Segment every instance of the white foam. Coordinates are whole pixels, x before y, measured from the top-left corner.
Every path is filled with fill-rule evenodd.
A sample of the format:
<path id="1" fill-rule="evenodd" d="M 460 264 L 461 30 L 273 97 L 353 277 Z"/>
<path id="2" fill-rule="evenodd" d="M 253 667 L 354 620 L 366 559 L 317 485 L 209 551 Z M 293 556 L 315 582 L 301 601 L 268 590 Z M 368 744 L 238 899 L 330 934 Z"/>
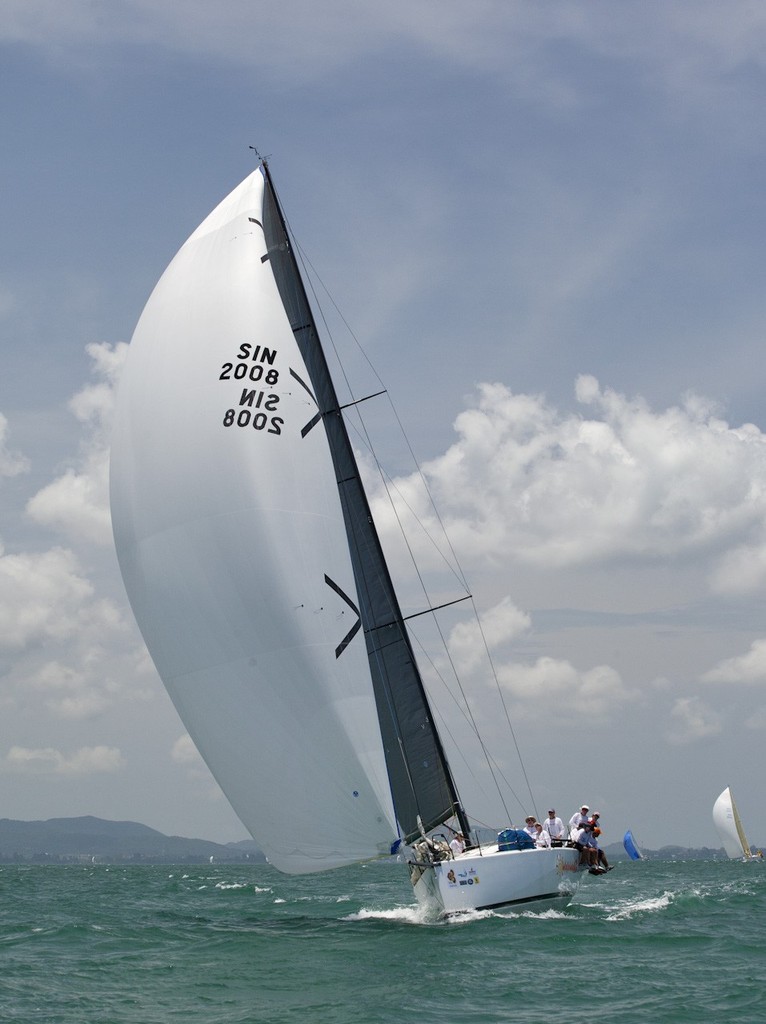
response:
<path id="1" fill-rule="evenodd" d="M 671 904 L 673 898 L 671 893 L 665 892 L 661 896 L 629 903 L 607 915 L 607 920 L 623 920 L 640 913 L 653 913 L 663 910 Z"/>
<path id="2" fill-rule="evenodd" d="M 416 906 L 400 907 L 386 910 L 363 908 L 358 911 L 343 918 L 346 921 L 382 920 L 410 924 L 420 924 L 433 923 L 426 916 L 421 908 Z"/>
<path id="3" fill-rule="evenodd" d="M 342 919 L 348 921 L 382 920 L 422 926 L 460 926 L 493 917 L 502 916 L 491 910 L 470 910 L 446 916 L 442 915 L 435 915 L 427 909 L 416 904 L 405 907 L 400 907 L 389 909 L 381 909 L 363 908 L 357 912 Z"/>

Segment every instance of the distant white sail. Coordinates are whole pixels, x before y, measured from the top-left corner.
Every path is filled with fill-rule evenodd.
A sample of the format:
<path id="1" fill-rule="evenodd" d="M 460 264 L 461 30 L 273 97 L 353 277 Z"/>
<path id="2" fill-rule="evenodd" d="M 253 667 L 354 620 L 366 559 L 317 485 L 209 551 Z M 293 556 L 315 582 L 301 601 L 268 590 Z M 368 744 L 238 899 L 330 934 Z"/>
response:
<path id="1" fill-rule="evenodd" d="M 730 788 L 727 787 L 716 800 L 713 809 L 713 820 L 728 857 L 732 859 L 750 859 L 752 855 Z"/>

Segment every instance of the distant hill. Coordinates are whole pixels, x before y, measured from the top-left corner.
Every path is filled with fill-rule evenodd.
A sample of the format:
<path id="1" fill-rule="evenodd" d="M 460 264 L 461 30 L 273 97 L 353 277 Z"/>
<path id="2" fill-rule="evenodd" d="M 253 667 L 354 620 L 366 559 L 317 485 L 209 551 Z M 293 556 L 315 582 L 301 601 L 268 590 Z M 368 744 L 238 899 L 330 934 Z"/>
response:
<path id="1" fill-rule="evenodd" d="M 265 857 L 252 840 L 226 844 L 219 844 L 205 840 L 166 835 L 143 824 L 127 821 L 112 821 L 89 816 L 70 818 L 56 818 L 43 821 L 27 821 L 0 819 L 0 863 L 99 863 L 164 864 L 205 863 L 211 860 L 218 863 L 265 863 Z M 724 849 L 665 846 L 658 850 L 642 850 L 647 860 L 727 860 Z M 610 861 L 628 859 L 621 842 L 605 846 L 605 851 Z M 481 840 L 491 841 L 494 834 L 488 830 Z"/>
<path id="2" fill-rule="evenodd" d="M 89 816 L 71 818 L 56 818 L 43 821 L 27 821 L 0 819 L 0 862 L 70 863 L 77 862 L 118 863 L 200 863 L 209 861 L 235 863 L 264 862 L 265 858 L 254 842 L 248 841 L 229 844 L 219 844 L 204 840 L 165 835 L 145 825 L 128 821 L 111 821 Z"/>
<path id="3" fill-rule="evenodd" d="M 656 850 L 651 850 L 641 847 L 645 860 L 728 860 L 724 848 L 691 848 L 669 845 Z M 604 850 L 609 860 L 627 860 L 628 858 L 622 843 L 615 843 L 604 846 Z"/>

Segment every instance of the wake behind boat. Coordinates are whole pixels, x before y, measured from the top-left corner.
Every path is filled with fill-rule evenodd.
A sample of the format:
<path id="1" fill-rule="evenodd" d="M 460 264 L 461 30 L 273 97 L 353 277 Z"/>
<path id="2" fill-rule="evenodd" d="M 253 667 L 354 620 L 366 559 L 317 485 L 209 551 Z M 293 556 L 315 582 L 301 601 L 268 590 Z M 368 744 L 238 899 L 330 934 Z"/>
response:
<path id="1" fill-rule="evenodd" d="M 373 518 L 283 214 L 265 162 L 212 211 L 179 251 L 155 288 L 136 328 L 118 393 L 111 461 L 112 518 L 119 563 L 132 608 L 152 658 L 187 730 L 235 811 L 276 868 L 289 874 L 324 870 L 402 851 L 409 864 L 415 894 L 429 910 L 446 913 L 534 900 L 570 898 L 579 862 L 577 849 L 507 849 L 502 842 L 479 845 L 462 802 L 437 729 Z M 466 834 L 469 848 L 456 859 L 433 834 L 441 827 Z"/>

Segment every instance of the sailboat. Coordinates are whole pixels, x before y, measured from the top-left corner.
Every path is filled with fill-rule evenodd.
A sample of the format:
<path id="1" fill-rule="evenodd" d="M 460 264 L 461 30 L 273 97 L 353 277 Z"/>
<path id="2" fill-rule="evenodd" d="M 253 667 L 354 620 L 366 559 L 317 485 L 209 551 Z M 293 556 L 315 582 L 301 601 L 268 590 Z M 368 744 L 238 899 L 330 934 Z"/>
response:
<path id="1" fill-rule="evenodd" d="M 644 859 L 643 854 L 630 829 L 624 833 L 623 844 L 628 857 L 632 860 Z"/>
<path id="2" fill-rule="evenodd" d="M 416 898 L 429 911 L 444 914 L 535 900 L 571 898 L 580 863 L 575 848 L 524 849 L 503 831 L 500 841 L 480 842 L 459 797 L 374 522 L 300 269 L 268 166 L 264 161 L 205 218 L 172 260 L 150 297 L 134 333 L 118 392 L 111 455 L 111 507 L 117 556 L 132 609 L 153 661 L 186 729 L 233 808 L 274 867 L 285 873 L 310 873 L 395 854 L 407 863 Z M 456 831 L 465 835 L 468 848 L 454 856 L 447 841 Z"/>
<path id="3" fill-rule="evenodd" d="M 743 859 L 747 861 L 761 858 L 763 854 L 753 854 L 745 834 L 734 798 L 728 786 L 716 800 L 713 807 L 713 820 L 727 855 L 731 859 Z"/>

